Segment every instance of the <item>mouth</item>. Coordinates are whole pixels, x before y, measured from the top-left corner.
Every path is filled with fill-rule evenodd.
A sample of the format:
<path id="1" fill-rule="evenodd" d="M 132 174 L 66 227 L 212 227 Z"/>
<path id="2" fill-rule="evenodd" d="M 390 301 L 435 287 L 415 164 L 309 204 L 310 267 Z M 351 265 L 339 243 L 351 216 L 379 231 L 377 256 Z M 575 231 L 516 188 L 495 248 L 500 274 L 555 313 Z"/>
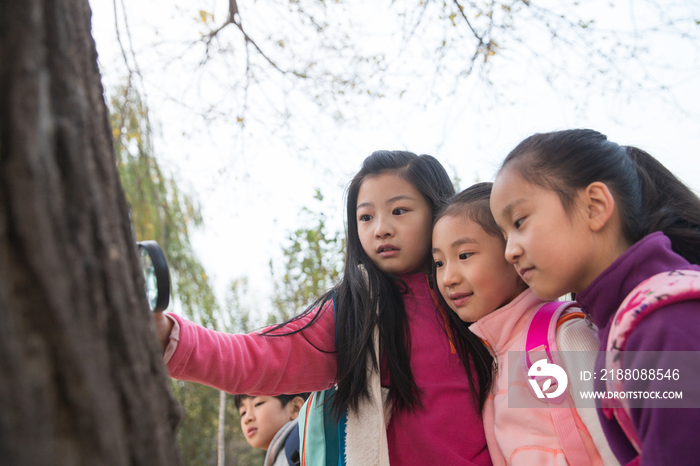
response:
<path id="1" fill-rule="evenodd" d="M 393 245 L 389 244 L 381 244 L 376 250 L 377 254 L 382 257 L 392 257 L 396 256 L 400 252 L 399 248 Z"/>
<path id="2" fill-rule="evenodd" d="M 455 307 L 460 307 L 466 304 L 470 300 L 474 293 L 468 293 L 456 292 L 449 294 L 448 298 L 451 300 Z"/>
<path id="3" fill-rule="evenodd" d="M 531 275 L 531 273 L 534 269 L 534 267 L 528 267 L 526 268 L 519 268 L 517 271 L 521 278 L 526 282 L 527 278 Z"/>
<path id="4" fill-rule="evenodd" d="M 257 428 L 253 427 L 252 427 L 247 430 L 246 435 L 248 437 L 250 437 L 255 434 L 258 430 Z"/>

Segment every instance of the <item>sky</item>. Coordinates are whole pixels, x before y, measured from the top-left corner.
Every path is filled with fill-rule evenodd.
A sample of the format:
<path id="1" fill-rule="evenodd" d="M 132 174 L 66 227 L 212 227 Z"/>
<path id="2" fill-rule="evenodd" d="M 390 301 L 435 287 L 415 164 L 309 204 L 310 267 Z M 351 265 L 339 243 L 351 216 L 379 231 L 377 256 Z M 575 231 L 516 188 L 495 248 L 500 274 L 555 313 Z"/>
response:
<path id="1" fill-rule="evenodd" d="M 323 209 L 333 229 L 343 229 L 343 191 L 365 157 L 377 149 L 397 149 L 435 155 L 453 176 L 460 177 L 462 189 L 475 181 L 492 181 L 501 161 L 518 142 L 533 133 L 580 127 L 594 128 L 620 144 L 635 145 L 651 153 L 693 189 L 700 193 L 700 45 L 671 34 L 658 35 L 649 43 L 640 34 L 640 48 L 655 57 L 644 70 L 624 62 L 617 63 L 620 73 L 647 73 L 668 89 L 665 93 L 605 91 L 606 84 L 588 89 L 576 78 L 587 74 L 587 63 L 553 50 L 550 56 L 571 73 L 556 79 L 554 88 L 542 75 L 542 66 L 517 56 L 517 50 L 503 48 L 493 69 L 491 89 L 472 77 L 460 84 L 455 93 L 430 94 L 427 80 L 413 80 L 410 73 L 395 75 L 381 83 L 388 97 L 374 101 L 363 96 L 347 97 L 354 106 L 330 102 L 322 109 L 301 99 L 299 85 L 268 70 L 267 82 L 250 92 L 250 107 L 267 101 L 282 102 L 294 117 L 283 123 L 271 113 L 252 108 L 253 121 L 242 130 L 233 117 L 237 107 L 226 102 L 240 100 L 242 94 L 226 90 L 227 80 L 234 82 L 245 62 L 233 60 L 214 65 L 213 77 L 191 73 L 193 57 L 178 54 L 184 42 L 198 38 L 204 26 L 199 11 L 211 12 L 219 23 L 229 2 L 221 0 L 186 2 L 155 0 L 118 0 L 116 8 L 120 33 L 131 68 L 141 71 L 135 80 L 145 93 L 154 128 L 156 157 L 163 168 L 198 197 L 205 225 L 190 237 L 196 253 L 212 278 L 218 299 L 222 300 L 230 280 L 248 275 L 255 299 L 264 309 L 272 286 L 267 263 L 278 259 L 286 234 L 301 226 L 301 206 Z M 393 30 L 405 19 L 399 7 L 359 1 L 364 7 L 347 11 L 348 23 L 364 32 L 356 45 L 362 51 L 391 50 L 401 41 Z M 91 0 L 93 30 L 106 92 L 124 82 L 127 71 L 116 34 L 113 1 Z M 586 2 L 596 16 L 599 28 L 630 28 L 644 21 L 644 11 L 632 11 L 625 1 L 612 8 L 608 2 Z M 245 24 L 273 32 L 287 27 L 285 14 L 273 11 L 274 2 L 238 2 Z M 420 41 L 411 43 L 411 53 L 389 57 L 406 69 L 424 66 L 423 58 L 432 51 L 426 44 L 444 32 L 422 28 Z M 221 118 L 200 119 L 202 106 L 221 104 Z M 529 30 L 526 38 L 533 47 L 548 40 Z M 174 103 L 176 93 L 188 96 L 191 107 Z M 700 20 L 700 8 L 687 1 L 687 10 Z M 313 199 L 317 187 L 327 199 L 319 206 Z M 334 111 L 348 109 L 345 120 L 334 121 Z M 235 31 L 231 31 L 230 47 L 236 47 Z M 407 89 L 401 99 L 392 90 Z M 123 20 L 123 10 L 128 14 L 128 31 Z M 299 33 L 298 44 L 309 40 Z M 298 29 L 290 29 L 292 40 Z"/>

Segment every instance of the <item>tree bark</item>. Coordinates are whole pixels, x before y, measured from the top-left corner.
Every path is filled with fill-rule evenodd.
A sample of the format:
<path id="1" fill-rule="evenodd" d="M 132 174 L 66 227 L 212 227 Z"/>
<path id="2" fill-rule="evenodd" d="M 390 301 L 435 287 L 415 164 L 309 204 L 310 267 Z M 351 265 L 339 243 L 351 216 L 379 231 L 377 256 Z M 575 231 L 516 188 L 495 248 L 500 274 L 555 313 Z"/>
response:
<path id="1" fill-rule="evenodd" d="M 3 465 L 171 465 L 180 463 L 174 431 L 180 414 L 168 385 L 146 300 L 125 198 L 118 179 L 94 42 L 90 34 L 90 10 L 87 0 L 0 0 L 0 458 Z"/>

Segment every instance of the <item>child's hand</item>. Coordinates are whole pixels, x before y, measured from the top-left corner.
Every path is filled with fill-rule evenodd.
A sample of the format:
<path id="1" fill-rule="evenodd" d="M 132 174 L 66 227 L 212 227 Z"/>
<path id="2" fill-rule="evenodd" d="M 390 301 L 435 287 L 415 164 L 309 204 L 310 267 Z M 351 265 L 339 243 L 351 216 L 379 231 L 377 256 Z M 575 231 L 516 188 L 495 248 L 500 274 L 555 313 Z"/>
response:
<path id="1" fill-rule="evenodd" d="M 154 312 L 153 314 L 158 337 L 164 351 L 169 342 L 169 337 L 173 327 L 173 322 L 161 312 Z"/>

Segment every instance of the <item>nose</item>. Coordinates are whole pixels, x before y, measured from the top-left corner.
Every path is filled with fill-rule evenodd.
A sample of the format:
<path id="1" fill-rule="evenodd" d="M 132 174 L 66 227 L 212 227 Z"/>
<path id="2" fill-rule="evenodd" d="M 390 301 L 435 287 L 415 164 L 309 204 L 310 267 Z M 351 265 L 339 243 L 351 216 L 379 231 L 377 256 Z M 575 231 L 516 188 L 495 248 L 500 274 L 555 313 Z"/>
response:
<path id="1" fill-rule="evenodd" d="M 461 274 L 458 273 L 458 267 L 449 263 L 451 262 L 446 262 L 443 266 L 443 272 L 442 277 L 445 287 L 451 287 L 457 285 L 461 282 Z"/>
<path id="2" fill-rule="evenodd" d="M 375 236 L 378 238 L 387 238 L 393 236 L 393 227 L 392 223 L 389 218 L 383 217 L 377 217 L 375 232 Z"/>
<path id="3" fill-rule="evenodd" d="M 505 254 L 505 258 L 510 264 L 515 264 L 521 256 L 523 252 L 521 247 L 518 242 L 510 238 L 506 241 Z"/>
<path id="4" fill-rule="evenodd" d="M 242 416 L 242 420 L 243 424 L 246 424 L 250 422 L 255 419 L 254 412 L 253 414 L 252 410 L 247 410 L 245 414 Z"/>

